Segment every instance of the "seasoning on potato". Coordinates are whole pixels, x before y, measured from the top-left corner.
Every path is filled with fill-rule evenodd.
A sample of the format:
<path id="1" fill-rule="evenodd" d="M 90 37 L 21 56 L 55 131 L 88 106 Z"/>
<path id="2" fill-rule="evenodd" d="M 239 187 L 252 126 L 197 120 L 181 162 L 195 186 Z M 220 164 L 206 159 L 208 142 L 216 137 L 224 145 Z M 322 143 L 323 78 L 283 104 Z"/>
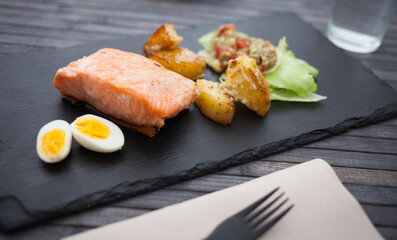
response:
<path id="1" fill-rule="evenodd" d="M 220 83 L 210 81 L 202 79 L 196 81 L 198 93 L 198 97 L 196 103 L 202 113 L 207 117 L 214 121 L 226 126 L 232 122 L 235 110 L 235 105 L 233 97 L 229 95 L 220 87 Z"/>
<path id="2" fill-rule="evenodd" d="M 235 59 L 229 61 L 226 71 L 226 78 L 222 86 L 225 92 L 234 97 L 235 100 L 240 102 L 261 116 L 265 116 L 271 105 L 269 83 L 265 79 L 254 60 L 244 55 L 243 55 Z"/>

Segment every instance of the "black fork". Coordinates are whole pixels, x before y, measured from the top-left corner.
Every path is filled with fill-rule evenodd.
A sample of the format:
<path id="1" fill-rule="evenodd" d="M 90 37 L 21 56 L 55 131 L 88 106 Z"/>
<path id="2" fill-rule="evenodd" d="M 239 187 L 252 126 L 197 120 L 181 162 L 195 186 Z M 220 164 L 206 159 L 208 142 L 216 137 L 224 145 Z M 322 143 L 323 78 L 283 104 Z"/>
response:
<path id="1" fill-rule="evenodd" d="M 258 207 L 279 190 L 279 187 L 278 187 L 252 204 L 226 220 L 219 225 L 211 234 L 207 239 L 208 240 L 228 239 L 229 240 L 245 239 L 249 240 L 258 238 L 282 218 L 293 206 L 293 203 L 283 211 L 272 217 L 275 212 L 288 201 L 288 197 L 280 203 L 277 203 L 280 198 L 285 194 L 283 193 L 279 194 L 275 199 L 255 211 Z M 261 216 L 265 211 L 272 207 L 265 215 Z"/>

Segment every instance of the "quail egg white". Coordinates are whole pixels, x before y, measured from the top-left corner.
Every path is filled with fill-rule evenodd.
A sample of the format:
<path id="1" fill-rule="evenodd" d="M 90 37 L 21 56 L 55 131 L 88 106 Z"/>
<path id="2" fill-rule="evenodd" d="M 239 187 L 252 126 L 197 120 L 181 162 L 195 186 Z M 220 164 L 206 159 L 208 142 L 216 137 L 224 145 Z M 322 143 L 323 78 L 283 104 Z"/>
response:
<path id="1" fill-rule="evenodd" d="M 70 151 L 71 147 L 72 140 L 72 136 L 70 124 L 63 120 L 55 120 L 48 123 L 41 128 L 38 134 L 36 144 L 36 150 L 39 156 L 44 162 L 51 163 L 55 163 L 61 161 L 66 158 Z"/>
<path id="2" fill-rule="evenodd" d="M 77 118 L 71 125 L 72 130 L 72 134 L 76 141 L 84 147 L 90 150 L 98 152 L 107 153 L 113 152 L 119 150 L 123 147 L 124 143 L 124 136 L 120 128 L 116 125 L 110 121 L 101 117 L 90 114 L 88 114 Z"/>

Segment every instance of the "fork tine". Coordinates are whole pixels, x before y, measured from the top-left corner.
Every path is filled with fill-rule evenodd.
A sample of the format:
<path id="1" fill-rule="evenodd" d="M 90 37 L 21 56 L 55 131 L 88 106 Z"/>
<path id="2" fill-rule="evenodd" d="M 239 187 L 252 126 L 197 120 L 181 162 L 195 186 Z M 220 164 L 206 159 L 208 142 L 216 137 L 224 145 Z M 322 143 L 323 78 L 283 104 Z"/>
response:
<path id="1" fill-rule="evenodd" d="M 279 199 L 284 195 L 284 192 L 282 193 L 269 203 L 264 206 L 259 210 L 256 211 L 256 213 L 249 217 L 247 220 L 249 222 L 253 221 L 255 218 L 265 211 L 270 207 Z"/>
<path id="2" fill-rule="evenodd" d="M 281 206 L 285 204 L 285 202 L 289 199 L 287 198 L 275 207 L 272 210 L 262 217 L 258 219 L 257 219 L 255 223 L 252 223 L 253 228 L 257 227 L 260 224 L 270 217 L 274 212 L 278 210 Z M 274 201 L 270 203 L 265 207 L 269 207 L 274 204 L 275 201 Z"/>
<path id="3" fill-rule="evenodd" d="M 267 199 L 276 192 L 279 188 L 278 186 L 277 188 L 273 190 L 269 193 L 246 208 L 236 214 L 236 215 L 240 215 L 245 216 L 253 210 Z"/>
<path id="4" fill-rule="evenodd" d="M 275 217 L 269 222 L 266 225 L 255 231 L 255 238 L 258 238 L 265 232 L 281 219 L 284 215 L 288 213 L 294 205 L 293 204 L 290 206 L 278 215 Z"/>

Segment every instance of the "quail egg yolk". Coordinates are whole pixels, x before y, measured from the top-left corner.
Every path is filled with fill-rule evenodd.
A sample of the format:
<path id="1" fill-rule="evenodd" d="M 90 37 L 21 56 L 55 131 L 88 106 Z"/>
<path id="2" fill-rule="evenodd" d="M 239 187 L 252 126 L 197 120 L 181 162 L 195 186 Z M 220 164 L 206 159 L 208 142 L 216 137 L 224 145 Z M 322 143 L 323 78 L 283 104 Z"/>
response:
<path id="1" fill-rule="evenodd" d="M 76 125 L 77 130 L 93 139 L 97 139 L 101 140 L 102 139 L 106 139 L 110 134 L 110 130 L 108 126 L 102 122 L 96 119 L 88 117 L 80 117 L 75 123 L 75 127 Z"/>
<path id="2" fill-rule="evenodd" d="M 44 155 L 51 159 L 54 159 L 58 157 L 63 151 L 65 144 L 65 132 L 62 130 L 58 129 L 54 129 L 42 135 L 42 141 L 40 145 L 40 147 Z"/>

